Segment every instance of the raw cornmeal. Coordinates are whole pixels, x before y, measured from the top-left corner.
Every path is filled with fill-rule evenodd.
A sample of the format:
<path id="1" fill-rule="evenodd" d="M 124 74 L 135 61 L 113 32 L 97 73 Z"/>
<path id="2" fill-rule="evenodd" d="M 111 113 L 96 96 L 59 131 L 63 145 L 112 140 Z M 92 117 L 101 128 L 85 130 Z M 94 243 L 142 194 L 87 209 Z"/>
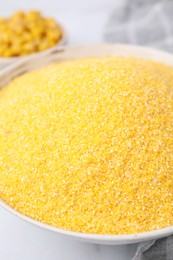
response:
<path id="1" fill-rule="evenodd" d="M 64 229 L 81 232 L 103 234 L 127 234 L 155 230 L 173 225 L 173 69 L 163 65 L 149 61 L 132 58 L 114 57 L 101 57 L 61 63 L 37 70 L 29 73 L 16 79 L 0 91 L 0 197 L 18 211 L 36 220 Z"/>

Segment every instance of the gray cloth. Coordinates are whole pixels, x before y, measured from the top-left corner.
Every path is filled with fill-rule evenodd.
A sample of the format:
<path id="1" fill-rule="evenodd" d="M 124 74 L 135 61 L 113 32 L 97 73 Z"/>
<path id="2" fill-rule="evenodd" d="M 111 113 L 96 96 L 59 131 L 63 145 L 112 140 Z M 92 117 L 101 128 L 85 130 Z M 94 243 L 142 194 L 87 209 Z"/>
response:
<path id="1" fill-rule="evenodd" d="M 105 40 L 108 42 L 112 42 L 127 43 L 141 45 L 149 46 L 162 49 L 173 52 L 173 1 L 171 0 L 120 0 L 120 6 L 113 11 L 108 21 L 105 32 Z"/>
<path id="2" fill-rule="evenodd" d="M 162 49 L 173 53 L 173 0 L 120 0 L 119 7 L 114 10 L 111 15 L 108 21 L 105 31 L 105 40 L 108 42 L 127 43 L 139 45 L 150 46 L 156 48 Z M 173 236 L 169 236 L 169 237 L 142 243 L 139 244 L 138 248 L 133 260 L 173 260 Z"/>
<path id="3" fill-rule="evenodd" d="M 173 237 L 171 234 L 171 236 L 164 238 L 159 239 L 155 241 L 154 240 L 152 241 L 140 243 L 138 247 L 135 255 L 133 259 L 131 260 L 173 260 Z"/>

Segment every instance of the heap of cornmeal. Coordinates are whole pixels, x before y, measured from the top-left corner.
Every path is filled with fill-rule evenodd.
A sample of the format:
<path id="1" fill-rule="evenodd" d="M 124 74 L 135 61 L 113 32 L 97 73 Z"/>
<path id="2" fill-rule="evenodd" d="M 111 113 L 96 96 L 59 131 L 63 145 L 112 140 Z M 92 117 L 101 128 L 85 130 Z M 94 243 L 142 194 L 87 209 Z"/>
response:
<path id="1" fill-rule="evenodd" d="M 36 220 L 64 229 L 80 232 L 102 234 L 127 234 L 155 230 L 173 225 L 173 69 L 164 65 L 141 59 L 117 57 L 101 57 L 65 62 L 37 70 L 15 79 L 7 86 L 0 91 L 0 198 L 20 212 Z"/>

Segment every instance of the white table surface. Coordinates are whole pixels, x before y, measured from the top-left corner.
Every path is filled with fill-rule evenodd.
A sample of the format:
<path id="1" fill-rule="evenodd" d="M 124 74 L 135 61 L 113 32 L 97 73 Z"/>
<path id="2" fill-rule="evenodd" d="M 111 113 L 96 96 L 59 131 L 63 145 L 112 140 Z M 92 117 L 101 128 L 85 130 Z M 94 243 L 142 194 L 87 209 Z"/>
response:
<path id="1" fill-rule="evenodd" d="M 131 260 L 135 252 L 137 245 L 115 246 L 107 246 L 83 243 L 69 239 L 31 225 L 0 208 L 0 260 Z M 0 2 L 0 16 L 5 16 L 18 9 L 40 9 L 44 14 L 56 17 L 65 27 L 69 38 L 69 44 L 84 44 L 99 43 L 103 42 L 103 38 L 104 28 L 108 17 L 112 10 L 121 0 L 116 1 L 112 0 L 64 0 L 60 1 L 52 0 L 5 0 Z"/>

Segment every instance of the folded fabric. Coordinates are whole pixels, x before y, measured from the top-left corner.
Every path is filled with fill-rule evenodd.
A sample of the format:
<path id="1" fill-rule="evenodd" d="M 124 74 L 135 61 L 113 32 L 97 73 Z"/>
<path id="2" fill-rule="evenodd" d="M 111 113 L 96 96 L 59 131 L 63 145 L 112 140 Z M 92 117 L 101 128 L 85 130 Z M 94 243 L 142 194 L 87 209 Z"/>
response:
<path id="1" fill-rule="evenodd" d="M 110 42 L 128 43 L 133 44 L 150 46 L 173 52 L 173 0 L 149 0 L 151 1 L 143 0 L 121 0 L 119 6 L 119 7 L 114 10 L 110 16 L 107 25 L 106 25 L 104 37 L 105 41 Z"/>
<path id="2" fill-rule="evenodd" d="M 173 260 L 173 236 L 169 236 L 169 237 L 159 239 L 155 241 L 144 242 L 139 244 L 135 255 L 133 259 L 131 260 Z"/>

